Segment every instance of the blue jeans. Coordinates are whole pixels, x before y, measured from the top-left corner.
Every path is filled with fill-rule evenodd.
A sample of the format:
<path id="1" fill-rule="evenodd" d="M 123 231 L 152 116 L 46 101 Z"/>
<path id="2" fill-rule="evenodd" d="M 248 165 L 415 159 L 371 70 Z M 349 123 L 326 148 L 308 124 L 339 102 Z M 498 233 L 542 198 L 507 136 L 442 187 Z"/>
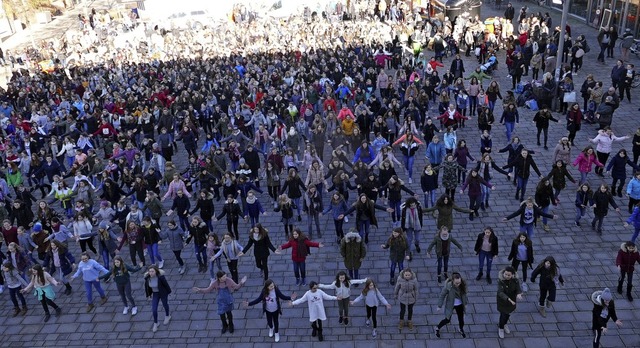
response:
<path id="1" fill-rule="evenodd" d="M 302 215 L 301 214 L 301 209 L 300 198 L 291 198 L 292 202 L 293 201 L 297 208 L 296 208 L 298 216 Z"/>
<path id="2" fill-rule="evenodd" d="M 158 262 L 163 261 L 163 260 L 159 252 L 158 245 L 157 243 L 153 243 L 155 244 L 150 244 L 146 245 L 147 251 L 151 259 L 151 263 L 154 265 L 157 258 Z"/>
<path id="3" fill-rule="evenodd" d="M 101 255 L 103 259 L 104 267 L 108 269 L 110 268 L 110 262 L 109 264 L 110 259 L 110 255 L 108 250 L 105 248 L 102 249 Z"/>
<path id="4" fill-rule="evenodd" d="M 204 264 L 207 262 L 206 247 L 204 246 L 198 245 L 194 243 L 194 249 L 198 263 L 200 264 Z"/>
<path id="5" fill-rule="evenodd" d="M 495 108 L 495 103 L 497 102 L 489 100 L 488 101 L 488 105 L 489 109 L 493 112 L 494 108 Z"/>
<path id="6" fill-rule="evenodd" d="M 357 228 L 361 238 L 365 237 L 365 235 L 368 239 L 368 235 L 370 230 L 370 220 L 360 220 L 358 223 L 358 224 Z"/>
<path id="7" fill-rule="evenodd" d="M 435 205 L 436 194 L 436 190 L 431 190 L 433 191 L 428 191 L 425 193 L 424 194 L 424 207 L 427 208 Z"/>
<path id="8" fill-rule="evenodd" d="M 439 276 L 442 272 L 443 265 L 444 263 L 444 273 L 447 273 L 448 271 L 448 267 L 449 255 L 444 256 L 444 255 L 437 258 L 437 273 Z"/>
<path id="9" fill-rule="evenodd" d="M 407 228 L 406 230 L 407 242 L 408 243 L 410 252 L 414 251 L 416 245 L 420 246 L 420 235 L 421 231 L 420 230 L 416 230 L 413 228 Z"/>
<path id="10" fill-rule="evenodd" d="M 520 177 L 517 177 L 517 188 L 520 192 L 522 197 L 526 196 L 525 195 L 528 179 L 524 179 Z"/>
<path id="11" fill-rule="evenodd" d="M 636 227 L 634 227 L 634 232 L 631 238 L 631 241 L 635 243 L 635 242 L 637 238 L 640 233 L 640 226 Z"/>
<path id="12" fill-rule="evenodd" d="M 579 184 L 582 185 L 582 184 L 586 183 L 587 179 L 588 172 L 580 172 L 581 178 Z"/>
<path id="13" fill-rule="evenodd" d="M 169 313 L 168 299 L 168 295 L 162 296 L 157 292 L 153 292 L 152 299 L 152 310 L 154 322 L 156 325 L 158 322 L 158 310 L 159 302 L 162 301 L 163 306 L 165 310 L 165 315 L 169 317 L 170 311 Z"/>
<path id="14" fill-rule="evenodd" d="M 580 219 L 584 216 L 586 212 L 586 208 L 578 207 L 576 207 L 576 209 L 575 222 L 579 222 Z"/>
<path id="15" fill-rule="evenodd" d="M 487 272 L 486 273 L 488 277 L 490 274 L 493 259 L 493 255 L 489 252 L 482 250 L 480 250 L 478 255 L 479 259 L 479 273 L 483 272 L 484 264 L 486 259 L 487 268 Z"/>
<path id="16" fill-rule="evenodd" d="M 209 261 L 209 270 L 210 278 L 212 279 L 216 279 L 216 273 L 217 273 L 214 269 L 214 265 L 217 265 L 217 270 L 221 271 L 222 270 L 221 263 L 221 258 L 219 257 L 213 261 Z"/>
<path id="17" fill-rule="evenodd" d="M 515 127 L 515 123 L 513 122 L 505 122 L 506 136 L 509 143 L 511 140 L 511 136 L 513 132 Z"/>
<path id="18" fill-rule="evenodd" d="M 398 268 L 401 273 L 404 268 L 404 266 L 403 261 L 397 262 L 391 261 L 390 268 L 390 275 L 391 279 L 395 280 L 395 273 L 396 267 Z"/>
<path id="19" fill-rule="evenodd" d="M 408 176 L 411 180 L 412 176 L 412 171 L 415 160 L 415 156 L 404 156 L 405 162 L 405 167 L 408 173 Z"/>
<path id="20" fill-rule="evenodd" d="M 92 287 L 93 286 L 99 294 L 101 298 L 105 297 L 105 294 L 100 284 L 99 280 L 95 280 L 93 281 L 84 281 L 87 299 L 88 304 L 93 304 Z"/>
<path id="21" fill-rule="evenodd" d="M 393 201 L 389 200 L 389 207 L 395 210 L 391 213 L 392 215 L 392 219 L 395 223 L 395 221 L 400 221 L 401 217 L 401 201 Z"/>
<path id="22" fill-rule="evenodd" d="M 483 185 L 481 185 L 481 203 L 484 203 L 488 201 L 490 197 L 491 192 L 491 188 L 487 186 Z M 491 185 L 490 181 L 489 183 L 488 181 L 489 185 Z"/>
<path id="23" fill-rule="evenodd" d="M 541 211 L 544 213 L 548 213 L 549 209 L 549 206 L 544 206 L 546 207 L 541 207 Z M 548 222 L 548 218 L 543 216 L 542 215 L 542 221 L 544 225 L 545 223 L 545 226 Z"/>
<path id="24" fill-rule="evenodd" d="M 534 235 L 534 223 L 531 223 L 527 224 L 522 224 L 520 227 L 520 232 L 525 233 L 526 233 L 529 239 L 532 239 Z"/>
<path id="25" fill-rule="evenodd" d="M 294 274 L 297 280 L 298 279 L 303 278 L 303 279 L 306 278 L 306 263 L 304 262 L 295 262 L 294 260 L 293 264 L 294 268 Z"/>
<path id="26" fill-rule="evenodd" d="M 259 223 L 259 213 L 256 217 L 249 215 L 249 219 L 250 221 L 251 227 L 253 227 L 257 224 Z"/>

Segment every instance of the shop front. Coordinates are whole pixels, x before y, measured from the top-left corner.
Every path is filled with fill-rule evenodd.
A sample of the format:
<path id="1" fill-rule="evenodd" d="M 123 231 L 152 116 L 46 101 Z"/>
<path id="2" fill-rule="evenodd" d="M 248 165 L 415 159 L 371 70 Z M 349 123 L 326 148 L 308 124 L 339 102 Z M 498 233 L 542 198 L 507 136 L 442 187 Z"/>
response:
<path id="1" fill-rule="evenodd" d="M 638 20 L 640 5 L 640 0 L 570 0 L 569 13 L 573 17 L 585 20 L 591 26 L 598 29 L 604 27 L 609 27 L 613 26 L 617 28 L 621 35 L 626 29 L 630 29 L 635 37 L 640 37 L 640 26 Z M 562 5 L 560 1 L 544 0 L 545 5 L 549 6 L 559 11 L 562 11 Z"/>

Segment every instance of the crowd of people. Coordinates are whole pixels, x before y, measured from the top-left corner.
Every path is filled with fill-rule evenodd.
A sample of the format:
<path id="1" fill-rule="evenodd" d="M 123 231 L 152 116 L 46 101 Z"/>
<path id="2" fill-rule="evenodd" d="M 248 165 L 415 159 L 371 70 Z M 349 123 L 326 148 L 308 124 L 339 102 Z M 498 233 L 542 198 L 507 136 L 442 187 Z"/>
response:
<path id="1" fill-rule="evenodd" d="M 73 279 L 83 277 L 88 313 L 95 309 L 94 288 L 104 306 L 109 299 L 101 281 L 114 282 L 124 305 L 123 315 L 139 313 L 131 283 L 142 269 L 146 297 L 152 298 L 153 332 L 159 330 L 158 308 L 161 302 L 165 311 L 164 326 L 170 323 L 171 282 L 190 270 L 191 261 L 210 283 L 208 287 L 192 289 L 197 293 L 215 292 L 223 333 L 234 333 L 234 293 L 245 286 L 250 269 L 239 266 L 239 260 L 252 249 L 264 285 L 245 306 L 263 305 L 271 337 L 278 343 L 281 300 L 293 306 L 307 302 L 313 337 L 323 341 L 324 301 L 338 301 L 340 325 L 350 325 L 349 305 L 365 302 L 367 327 L 377 336 L 377 307 L 390 305 L 382 292 L 400 301 L 398 329 L 414 331 L 413 310 L 429 271 L 404 267 L 424 250 L 429 258 L 434 251 L 438 262 L 434 280 L 443 285 L 436 308 L 446 317 L 433 329 L 437 338 L 456 312 L 459 333 L 466 338 L 464 318 L 470 292 L 477 291 L 461 270 L 448 272 L 454 246 L 465 251 L 471 238 L 479 261 L 476 281 L 497 282 L 498 336 L 510 333 L 508 322 L 523 294 L 539 278 L 538 312 L 544 317 L 556 300 L 557 285 L 564 285 L 561 267 L 534 235 L 538 221 L 549 234 L 551 221 L 561 218 L 550 210 L 568 209 L 578 230 L 586 212 L 593 209 L 592 230 L 602 235 L 608 210 L 626 206 L 634 233 L 625 239 L 615 261 L 620 273 L 618 294 L 627 278 L 626 297 L 631 302 L 634 265 L 640 258 L 635 243 L 640 230 L 640 128 L 634 135 L 616 136 L 612 129 L 613 118 L 635 74 L 633 65 L 620 59 L 612 70 L 611 83 L 586 75 L 578 101 L 574 82 L 588 48 L 584 34 L 573 40 L 567 29 L 564 52 L 556 52 L 561 31 L 552 27 L 550 15 L 521 13 L 516 21 L 512 4 L 490 29 L 477 18 L 430 18 L 410 13 L 395 1 L 380 1 L 369 15 L 341 16 L 343 10 L 318 16 L 312 23 L 303 15 L 284 21 L 254 18 L 214 31 L 153 32 L 147 46 L 116 48 L 96 34 L 101 22 L 84 27 L 86 41 L 65 44 L 66 53 L 90 54 L 88 47 L 98 43 L 114 55 L 100 64 L 65 66 L 61 60 L 51 72 L 17 70 L 1 95 L 0 116 L 3 176 L 0 180 L 0 217 L 6 252 L 0 253 L 2 268 L 0 290 L 8 289 L 15 316 L 28 314 L 26 295 L 33 289 L 47 320 L 65 312 L 56 302 L 56 287 L 63 283 L 65 296 L 74 292 Z M 307 280 L 306 261 L 313 248 L 322 248 L 336 243 L 345 266 L 329 285 Z M 310 288 L 303 296 L 285 295 L 269 276 L 270 255 L 287 253 L 290 248 L 295 286 Z M 592 295 L 594 348 L 611 318 L 620 326 L 609 287 Z M 389 250 L 389 287 L 365 261 L 371 247 Z M 516 126 L 525 116 L 524 94 L 531 92 L 538 147 L 533 151 L 533 135 L 518 133 Z M 507 217 L 493 212 L 492 190 L 509 191 L 515 185 L 515 208 Z M 547 153 L 549 122 L 565 122 L 567 134 Z M 468 214 L 468 219 L 494 217 L 479 235 L 460 226 L 467 217 L 454 215 L 454 211 Z M 492 269 L 502 239 L 510 245 L 509 264 L 497 273 Z M 552 75 L 558 53 L 571 57 L 557 82 Z M 518 218 L 520 233 L 511 237 L 500 222 Z M 513 88 L 501 86 L 493 76 L 498 70 L 510 74 Z M 468 73 L 461 55 L 477 55 L 477 67 Z M 335 236 L 319 225 L 322 214 L 334 221 Z M 266 229 L 265 214 L 279 216 L 281 224 Z M 575 200 L 561 203 L 561 191 L 575 188 Z M 613 143 L 632 146 L 632 157 L 624 148 L 612 154 Z M 192 241 L 196 261 L 181 254 Z M 544 257 L 528 278 L 526 271 L 534 266 L 534 253 Z M 537 164 L 543 156 L 551 156 L 551 169 Z M 494 129 L 498 114 L 506 136 Z M 540 179 L 527 191 L 533 171 Z M 354 300 L 350 292 L 364 283 Z M 467 191 L 468 209 L 460 197 Z M 493 69 L 483 66 L 493 57 Z M 610 172 L 611 186 L 603 178 Z M 528 84 L 521 77 L 533 75 Z M 499 183 L 497 174 L 509 179 Z M 335 297 L 321 290 L 335 290 Z"/>

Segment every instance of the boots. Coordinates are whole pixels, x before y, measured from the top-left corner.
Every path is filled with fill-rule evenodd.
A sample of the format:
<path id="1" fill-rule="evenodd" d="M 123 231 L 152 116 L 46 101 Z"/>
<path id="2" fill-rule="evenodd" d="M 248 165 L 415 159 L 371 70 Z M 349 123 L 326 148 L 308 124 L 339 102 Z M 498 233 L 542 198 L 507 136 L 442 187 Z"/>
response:
<path id="1" fill-rule="evenodd" d="M 313 322 L 311 326 L 312 326 L 312 337 L 316 337 L 318 333 L 318 330 L 315 322 Z"/>
<path id="2" fill-rule="evenodd" d="M 404 320 L 400 320 L 398 324 L 398 329 L 401 331 L 403 329 L 404 325 Z"/>
<path id="3" fill-rule="evenodd" d="M 476 277 L 476 279 L 475 277 L 476 281 L 478 281 L 483 277 L 483 273 L 481 270 Z"/>
<path id="4" fill-rule="evenodd" d="M 624 281 L 620 280 L 618 282 L 617 290 L 618 294 L 622 294 L 623 293 L 622 290 L 623 282 Z"/>
<path id="5" fill-rule="evenodd" d="M 15 317 L 19 315 L 20 313 L 21 312 L 19 307 L 15 307 L 13 310 L 13 312 L 12 316 Z"/>
<path id="6" fill-rule="evenodd" d="M 486 279 L 488 284 L 492 284 L 492 280 L 490 274 L 487 274 Z"/>
<path id="7" fill-rule="evenodd" d="M 538 305 L 537 307 L 539 312 L 542 317 L 546 318 L 546 313 L 545 306 L 542 306 Z"/>
<path id="8" fill-rule="evenodd" d="M 66 295 L 70 295 L 72 292 L 72 288 L 70 284 L 68 283 L 64 284 L 65 286 L 64 294 Z"/>
<path id="9" fill-rule="evenodd" d="M 472 212 L 473 213 L 469 213 L 469 220 L 472 221 L 474 220 L 474 213 Z"/>
<path id="10" fill-rule="evenodd" d="M 322 342 L 324 338 L 323 337 L 323 331 L 322 329 L 318 329 L 318 339 L 321 343 Z"/>
<path id="11" fill-rule="evenodd" d="M 226 319 L 226 315 L 225 314 L 221 314 L 220 317 L 222 324 L 222 329 L 221 333 L 224 334 L 226 333 L 229 327 Z"/>
<path id="12" fill-rule="evenodd" d="M 631 294 L 632 287 L 630 282 L 627 287 L 627 291 L 626 296 L 627 294 L 627 298 L 629 301 L 633 301 L 633 298 Z"/>
<path id="13" fill-rule="evenodd" d="M 519 200 L 520 195 L 520 191 L 521 190 L 517 189 L 515 195 L 515 199 L 518 200 Z"/>
<path id="14" fill-rule="evenodd" d="M 410 331 L 413 331 L 414 330 L 414 326 L 411 320 L 409 320 L 408 323 L 408 327 Z"/>
<path id="15" fill-rule="evenodd" d="M 22 316 L 25 316 L 28 310 L 27 306 L 25 306 L 23 307 L 21 312 Z"/>

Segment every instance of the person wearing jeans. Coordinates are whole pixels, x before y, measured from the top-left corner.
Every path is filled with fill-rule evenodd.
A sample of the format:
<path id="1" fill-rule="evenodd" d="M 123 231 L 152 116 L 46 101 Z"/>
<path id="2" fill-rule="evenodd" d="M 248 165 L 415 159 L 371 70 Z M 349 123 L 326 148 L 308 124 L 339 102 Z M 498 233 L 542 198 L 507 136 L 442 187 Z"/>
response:
<path id="1" fill-rule="evenodd" d="M 478 281 L 482 278 L 485 261 L 486 261 L 487 269 L 486 278 L 488 283 L 491 284 L 491 268 L 493 260 L 498 254 L 498 240 L 492 228 L 490 227 L 485 227 L 483 231 L 478 236 L 474 248 L 474 250 L 479 259 L 479 270 L 476 279 Z"/>
<path id="2" fill-rule="evenodd" d="M 107 297 L 102 288 L 99 279 L 100 273 L 106 273 L 109 271 L 96 261 L 90 258 L 89 254 L 86 252 L 81 253 L 81 261 L 78 265 L 76 273 L 72 276 L 72 280 L 78 277 L 82 274 L 86 292 L 88 306 L 87 307 L 87 313 L 94 309 L 92 288 L 95 288 L 101 298 L 101 305 L 107 302 Z"/>
<path id="3" fill-rule="evenodd" d="M 145 295 L 152 300 L 152 311 L 154 323 L 152 330 L 155 333 L 158 329 L 158 309 L 160 301 L 162 302 L 165 313 L 164 325 L 168 325 L 171 319 L 168 301 L 168 297 L 172 290 L 171 289 L 164 275 L 164 271 L 162 271 L 155 265 L 151 265 L 148 269 L 144 276 L 145 282 Z"/>
<path id="4" fill-rule="evenodd" d="M 119 294 L 124 305 L 123 315 L 127 314 L 130 308 L 132 316 L 136 315 L 138 311 L 135 301 L 132 295 L 130 277 L 130 273 L 134 273 L 141 269 L 138 267 L 133 267 L 125 264 L 123 258 L 119 256 L 115 256 L 113 263 L 113 266 L 109 272 L 99 277 L 100 280 L 104 279 L 108 279 L 113 276 Z M 130 301 L 131 307 L 128 306 Z"/>
<path id="5" fill-rule="evenodd" d="M 519 123 L 519 113 L 514 104 L 510 103 L 503 112 L 502 116 L 500 120 L 500 123 L 505 125 L 506 135 L 508 143 L 511 141 L 511 136 L 515 128 L 515 124 Z"/>
<path id="6" fill-rule="evenodd" d="M 419 253 L 420 251 L 420 235 L 423 223 L 423 212 L 418 200 L 414 197 L 410 197 L 401 205 L 401 227 L 406 233 L 408 246 L 410 251 L 409 256 L 412 257 L 413 250 Z"/>
<path id="7" fill-rule="evenodd" d="M 161 229 L 157 223 L 152 223 L 151 218 L 147 216 L 143 218 L 140 229 L 143 234 L 143 239 L 146 246 L 147 252 L 151 259 L 151 263 L 153 264 L 157 263 L 154 261 L 158 260 L 158 268 L 163 269 L 164 261 L 159 252 L 159 248 L 160 234 Z"/>
<path id="8" fill-rule="evenodd" d="M 302 232 L 298 227 L 292 233 L 291 239 L 286 243 L 281 245 L 276 251 L 276 253 L 280 253 L 283 249 L 292 248 L 291 256 L 294 268 L 294 274 L 296 278 L 296 286 L 306 285 L 306 263 L 305 265 L 306 258 L 309 253 L 309 247 L 323 248 L 324 244 L 310 241 Z"/>
<path id="9" fill-rule="evenodd" d="M 451 244 L 455 245 L 459 250 L 463 250 L 461 244 L 449 234 L 449 230 L 447 226 L 441 226 L 437 235 L 430 244 L 427 249 L 427 256 L 429 257 L 432 250 L 435 246 L 437 259 L 437 273 L 438 283 L 442 283 L 442 269 L 444 264 L 444 277 L 447 279 L 449 257 L 452 250 Z"/>
<path id="10" fill-rule="evenodd" d="M 27 311 L 27 306 L 26 301 L 24 297 L 20 291 L 22 287 L 26 287 L 28 284 L 26 281 L 13 266 L 13 264 L 9 261 L 5 261 L 2 266 L 2 273 L 0 274 L 0 278 L 4 279 L 4 284 L 9 290 L 11 300 L 14 306 L 13 317 L 17 316 L 19 314 L 25 315 Z M 20 310 L 18 299 L 22 305 L 22 310 Z"/>
<path id="11" fill-rule="evenodd" d="M 131 262 L 133 264 L 139 264 L 142 268 L 145 263 L 143 248 L 143 235 L 140 229 L 136 223 L 131 220 L 127 225 L 127 227 L 123 234 L 120 244 L 117 249 L 118 252 L 128 240 Z M 136 254 L 140 260 L 140 263 L 136 262 Z"/>
<path id="12" fill-rule="evenodd" d="M 511 314 L 516 308 L 516 301 L 520 301 L 523 300 L 522 293 L 522 289 L 519 281 L 516 276 L 516 272 L 513 267 L 507 266 L 506 268 L 500 271 L 499 276 L 497 298 L 497 309 L 500 314 L 498 328 L 498 335 L 503 340 L 505 332 L 509 335 L 510 331 L 507 325 Z"/>
<path id="13" fill-rule="evenodd" d="M 530 156 L 529 151 L 523 148 L 520 152 L 520 155 L 516 155 L 513 161 L 511 161 L 506 165 L 501 168 L 503 169 L 514 168 L 515 174 L 517 181 L 517 187 L 516 191 L 515 198 L 516 199 L 523 201 L 526 193 L 526 189 L 529 177 L 530 177 L 531 169 L 533 169 L 540 178 L 541 174 L 532 156 Z"/>
<path id="14" fill-rule="evenodd" d="M 394 229 L 385 244 L 380 246 L 384 249 L 389 249 L 390 253 L 390 284 L 395 285 L 396 278 L 395 277 L 395 270 L 397 266 L 401 273 L 404 268 L 403 263 L 405 259 L 409 260 L 409 248 L 406 236 L 403 232 L 402 228 L 398 228 L 400 227 Z"/>

